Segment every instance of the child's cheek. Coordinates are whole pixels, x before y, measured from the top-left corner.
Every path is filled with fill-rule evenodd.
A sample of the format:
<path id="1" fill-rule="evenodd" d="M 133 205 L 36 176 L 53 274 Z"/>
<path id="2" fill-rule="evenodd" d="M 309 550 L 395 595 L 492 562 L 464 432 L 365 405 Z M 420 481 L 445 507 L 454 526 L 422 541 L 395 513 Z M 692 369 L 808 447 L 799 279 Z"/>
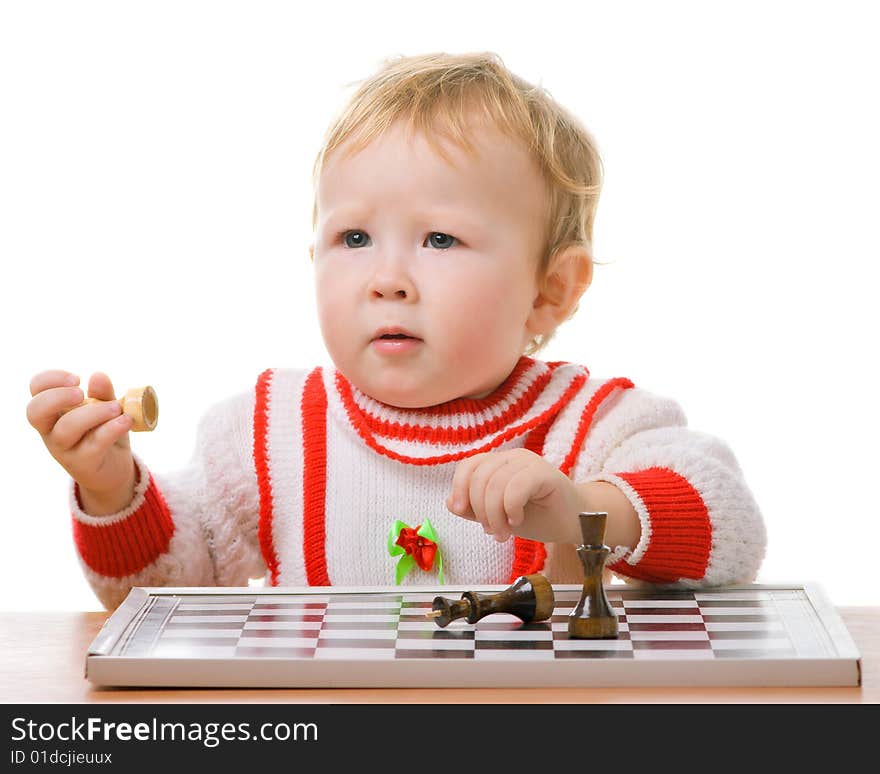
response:
<path id="1" fill-rule="evenodd" d="M 485 355 L 505 346 L 511 332 L 511 326 L 515 324 L 511 318 L 509 301 L 503 292 L 495 288 L 478 290 L 471 288 L 461 295 L 451 314 L 447 315 L 447 327 L 450 343 L 459 352 L 469 354 L 471 358 L 478 360 Z"/>
<path id="2" fill-rule="evenodd" d="M 350 338 L 353 332 L 351 321 L 355 306 L 346 286 L 349 280 L 339 273 L 335 278 L 329 271 L 316 277 L 315 290 L 315 302 L 321 333 L 332 354 L 342 355 L 339 349 L 346 338 Z"/>

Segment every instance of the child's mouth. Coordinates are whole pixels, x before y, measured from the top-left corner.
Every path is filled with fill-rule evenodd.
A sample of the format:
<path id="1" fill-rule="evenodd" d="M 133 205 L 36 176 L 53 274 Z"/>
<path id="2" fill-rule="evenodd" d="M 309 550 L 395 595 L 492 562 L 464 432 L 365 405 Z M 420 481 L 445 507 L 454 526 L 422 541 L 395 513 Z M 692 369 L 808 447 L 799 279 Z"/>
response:
<path id="1" fill-rule="evenodd" d="M 421 339 L 402 333 L 394 333 L 392 334 L 384 334 L 374 339 L 371 343 L 374 350 L 382 354 L 390 355 L 411 352 L 418 348 L 419 345 L 423 343 Z"/>

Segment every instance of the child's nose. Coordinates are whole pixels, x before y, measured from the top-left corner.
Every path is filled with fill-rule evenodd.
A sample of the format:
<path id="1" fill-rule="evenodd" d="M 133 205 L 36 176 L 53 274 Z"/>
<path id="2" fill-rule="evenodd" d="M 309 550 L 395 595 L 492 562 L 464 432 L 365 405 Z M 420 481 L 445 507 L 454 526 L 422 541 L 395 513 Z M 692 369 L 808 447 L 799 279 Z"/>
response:
<path id="1" fill-rule="evenodd" d="M 377 299 L 417 301 L 418 296 L 415 285 L 410 277 L 405 272 L 387 269 L 377 273 L 372 277 L 369 290 L 372 298 Z"/>

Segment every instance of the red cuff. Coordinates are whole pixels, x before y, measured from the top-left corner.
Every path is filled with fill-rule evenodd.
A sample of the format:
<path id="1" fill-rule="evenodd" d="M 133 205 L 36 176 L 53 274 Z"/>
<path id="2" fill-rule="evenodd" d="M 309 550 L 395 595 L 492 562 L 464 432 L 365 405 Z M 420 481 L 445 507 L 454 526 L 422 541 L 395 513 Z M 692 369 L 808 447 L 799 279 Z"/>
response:
<path id="1" fill-rule="evenodd" d="M 93 517 L 88 522 L 73 516 L 73 536 L 78 551 L 87 566 L 100 575 L 116 578 L 125 577 L 141 571 L 167 550 L 175 528 L 170 512 L 152 476 L 149 472 L 149 481 L 140 503 L 137 496 L 131 505 L 138 505 L 130 514 L 119 517 Z M 78 502 L 78 486 L 74 490 Z"/>
<path id="2" fill-rule="evenodd" d="M 670 469 L 657 467 L 634 473 L 618 473 L 614 474 L 633 489 L 645 508 L 636 506 L 642 521 L 643 541 L 647 538 L 647 546 L 640 557 L 636 550 L 637 561 L 632 565 L 624 557 L 608 567 L 616 573 L 653 583 L 670 583 L 683 579 L 703 579 L 708 565 L 712 539 L 712 530 L 707 508 L 700 495 L 687 480 Z M 647 536 L 645 528 L 645 514 L 649 527 Z"/>

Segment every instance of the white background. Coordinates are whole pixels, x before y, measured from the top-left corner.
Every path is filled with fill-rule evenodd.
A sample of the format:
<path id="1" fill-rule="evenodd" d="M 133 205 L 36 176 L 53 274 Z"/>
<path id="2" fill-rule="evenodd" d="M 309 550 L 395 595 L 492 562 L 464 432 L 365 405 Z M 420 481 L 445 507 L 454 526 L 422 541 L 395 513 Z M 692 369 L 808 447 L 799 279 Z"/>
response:
<path id="1" fill-rule="evenodd" d="M 877 99 L 878 29 L 867 2 L 604 3 L 530 2 L 162 2 L 5 2 L 0 5 L 0 229 L 2 368 L 0 411 L 3 522 L 0 537 L 0 609 L 100 609 L 78 566 L 71 538 L 66 476 L 24 418 L 31 376 L 47 368 L 109 372 L 118 391 L 149 383 L 158 390 L 162 417 L 155 433 L 132 435 L 133 447 L 158 472 L 182 467 L 192 454 L 197 420 L 209 404 L 250 387 L 265 367 L 309 367 L 328 362 L 315 319 L 309 258 L 312 163 L 330 119 L 356 82 L 394 54 L 494 50 L 515 73 L 542 86 L 581 118 L 598 140 L 607 176 L 594 235 L 599 268 L 578 313 L 541 357 L 585 363 L 596 376 L 629 376 L 641 387 L 677 398 L 693 426 L 729 441 L 764 512 L 770 539 L 760 582 L 819 582 L 836 605 L 878 604 L 878 411 L 876 361 L 880 155 Z"/>

